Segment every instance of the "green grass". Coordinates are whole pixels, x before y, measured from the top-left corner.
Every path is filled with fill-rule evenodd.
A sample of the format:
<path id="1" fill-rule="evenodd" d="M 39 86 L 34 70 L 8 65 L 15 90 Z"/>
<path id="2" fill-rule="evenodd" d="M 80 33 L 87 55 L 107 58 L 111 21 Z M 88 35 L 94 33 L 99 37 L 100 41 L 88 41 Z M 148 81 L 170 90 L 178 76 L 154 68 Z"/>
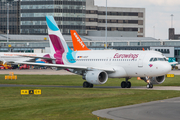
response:
<path id="1" fill-rule="evenodd" d="M 94 89 L 83 88 L 70 88 L 40 87 L 37 88 L 42 89 L 42 95 L 38 96 L 20 96 L 20 89 L 34 89 L 37 87 L 0 87 L 0 119 L 13 120 L 32 120 L 30 119 L 37 120 L 67 120 L 71 119 L 76 120 L 97 120 L 96 116 L 92 115 L 92 111 L 102 109 L 122 106 L 135 104 L 164 99 L 176 97 L 180 97 L 180 91 L 167 91 L 145 90 L 123 89 L 93 88 Z M 63 75 L 65 76 L 57 75 L 18 75 L 18 80 L 5 80 L 4 75 L 0 75 L 0 84 L 20 84 L 43 85 L 55 85 L 82 86 L 83 81 L 81 76 L 75 75 Z M 165 82 L 160 85 L 168 86 L 166 85 L 173 86 L 179 86 L 180 84 L 179 79 L 180 81 L 180 76 L 176 76 L 173 78 L 166 78 Z M 125 79 L 109 79 L 107 83 L 101 86 L 120 86 L 120 83 Z M 132 78 L 130 81 L 132 82 L 132 86 L 144 86 L 147 84 L 143 81 L 136 80 L 136 78 Z M 102 120 L 103 118 L 99 119 Z"/>
<path id="2" fill-rule="evenodd" d="M 42 95 L 38 96 L 21 96 L 19 91 L 25 87 L 1 87 L 0 90 L 0 118 L 8 120 L 38 120 L 71 120 L 69 119 L 78 120 L 97 120 L 96 116 L 92 115 L 92 111 L 102 109 L 122 106 L 135 104 L 164 99 L 175 97 L 180 97 L 180 91 L 166 91 L 144 90 L 122 89 L 100 89 L 96 88 L 92 89 L 76 88 L 48 88 L 42 87 Z M 34 88 L 25 88 L 28 89 L 36 89 Z M 100 120 L 104 120 L 101 117 Z"/>
<path id="3" fill-rule="evenodd" d="M 81 76 L 77 75 L 17 75 L 18 80 L 5 80 L 5 75 L 0 75 L 0 84 L 19 84 L 42 85 L 55 85 L 72 86 L 82 86 L 82 85 L 84 81 Z M 165 82 L 162 84 L 159 85 L 162 86 L 180 86 L 180 76 L 176 76 L 173 78 L 166 78 Z M 121 79 L 115 78 L 109 78 L 108 81 L 103 85 L 99 85 L 102 86 L 120 86 L 121 82 L 122 81 L 126 79 L 122 78 Z M 137 78 L 134 78 L 130 79 L 132 86 L 147 86 L 145 85 L 148 84 L 141 80 L 137 80 Z"/>

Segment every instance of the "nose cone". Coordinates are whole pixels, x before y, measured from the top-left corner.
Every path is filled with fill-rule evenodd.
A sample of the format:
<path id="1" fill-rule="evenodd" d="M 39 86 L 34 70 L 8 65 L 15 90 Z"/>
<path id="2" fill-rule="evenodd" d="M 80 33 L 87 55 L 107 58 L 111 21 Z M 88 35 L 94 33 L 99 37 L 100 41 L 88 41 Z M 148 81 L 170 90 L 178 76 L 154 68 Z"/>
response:
<path id="1" fill-rule="evenodd" d="M 168 74 L 171 70 L 171 65 L 168 63 L 164 63 L 162 66 L 162 70 L 164 74 Z"/>

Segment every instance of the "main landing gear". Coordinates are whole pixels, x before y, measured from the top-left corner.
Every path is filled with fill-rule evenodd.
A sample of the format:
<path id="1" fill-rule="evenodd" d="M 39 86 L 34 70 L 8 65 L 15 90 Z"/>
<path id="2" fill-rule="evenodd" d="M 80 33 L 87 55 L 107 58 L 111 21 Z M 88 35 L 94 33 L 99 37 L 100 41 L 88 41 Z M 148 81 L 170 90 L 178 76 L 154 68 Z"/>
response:
<path id="1" fill-rule="evenodd" d="M 121 83 L 121 87 L 124 88 L 131 88 L 131 82 L 127 81 L 130 79 L 128 78 L 126 78 L 126 81 L 122 81 Z"/>
<path id="2" fill-rule="evenodd" d="M 93 88 L 93 84 L 89 83 L 86 81 L 83 83 L 83 87 L 86 88 Z"/>

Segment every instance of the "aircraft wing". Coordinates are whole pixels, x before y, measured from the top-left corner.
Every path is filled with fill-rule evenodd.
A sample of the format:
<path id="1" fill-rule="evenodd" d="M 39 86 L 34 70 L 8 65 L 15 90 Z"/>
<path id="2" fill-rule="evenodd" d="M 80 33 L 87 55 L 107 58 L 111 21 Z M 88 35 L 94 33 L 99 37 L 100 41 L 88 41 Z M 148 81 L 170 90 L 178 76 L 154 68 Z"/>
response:
<path id="1" fill-rule="evenodd" d="M 39 63 L 25 62 L 17 61 L 19 62 L 13 62 L 16 64 L 25 64 L 38 66 L 42 66 L 55 67 L 66 69 L 66 68 L 73 69 L 89 70 L 91 70 L 96 69 L 105 71 L 110 72 L 114 72 L 116 71 L 112 68 L 99 68 L 93 67 L 81 66 L 67 65 L 55 64 L 43 63 Z"/>
<path id="2" fill-rule="evenodd" d="M 17 55 L 23 57 L 27 57 L 37 59 L 37 58 L 42 59 L 51 60 L 55 60 L 55 58 L 51 58 L 43 57 L 33 56 L 21 55 Z"/>

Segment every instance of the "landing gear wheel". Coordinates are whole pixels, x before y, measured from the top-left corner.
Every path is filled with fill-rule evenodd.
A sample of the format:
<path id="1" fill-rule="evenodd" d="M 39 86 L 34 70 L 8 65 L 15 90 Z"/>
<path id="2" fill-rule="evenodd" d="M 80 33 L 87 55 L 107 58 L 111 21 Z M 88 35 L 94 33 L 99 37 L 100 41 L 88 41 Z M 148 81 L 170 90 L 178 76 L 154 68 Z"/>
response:
<path id="1" fill-rule="evenodd" d="M 127 88 L 131 88 L 131 82 L 128 81 L 127 84 Z"/>
<path id="2" fill-rule="evenodd" d="M 127 83 L 124 81 L 121 82 L 121 87 L 124 88 L 128 87 L 127 86 Z"/>
<path id="3" fill-rule="evenodd" d="M 153 84 L 150 84 L 150 88 L 153 88 Z"/>
<path id="4" fill-rule="evenodd" d="M 87 88 L 91 85 L 87 82 L 84 82 L 83 85 L 84 88 Z"/>
<path id="5" fill-rule="evenodd" d="M 88 87 L 93 88 L 93 84 L 89 84 L 91 85 Z"/>
<path id="6" fill-rule="evenodd" d="M 93 84 L 89 83 L 85 81 L 83 84 L 83 87 L 86 88 L 93 88 Z"/>
<path id="7" fill-rule="evenodd" d="M 153 88 L 153 84 L 147 84 L 147 88 Z"/>

